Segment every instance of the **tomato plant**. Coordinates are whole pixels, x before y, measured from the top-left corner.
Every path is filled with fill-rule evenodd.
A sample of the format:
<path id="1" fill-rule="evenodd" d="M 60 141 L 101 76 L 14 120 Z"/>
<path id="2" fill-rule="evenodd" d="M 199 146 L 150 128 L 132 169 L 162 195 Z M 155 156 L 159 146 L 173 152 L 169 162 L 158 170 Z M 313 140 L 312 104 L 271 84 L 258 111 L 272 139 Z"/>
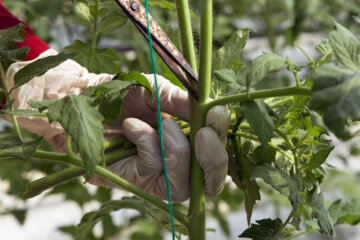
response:
<path id="1" fill-rule="evenodd" d="M 249 228 L 241 230 L 238 237 L 257 239 L 291 239 L 310 232 L 316 232 L 331 236 L 335 235 L 334 226 L 341 223 L 356 224 L 359 220 L 359 203 L 355 200 L 345 203 L 338 200 L 327 206 L 323 194 L 328 190 L 320 187 L 328 171 L 326 160 L 335 147 L 329 139 L 329 134 L 334 134 L 338 139 L 348 140 L 358 135 L 355 129 L 360 117 L 360 42 L 352 32 L 334 19 L 325 20 L 320 24 L 330 24 L 333 29 L 315 48 L 322 57 L 316 60 L 300 47 L 308 62 L 304 66 L 289 57 L 284 58 L 275 53 L 278 47 L 275 40 L 275 30 L 270 15 L 274 7 L 271 0 L 265 3 L 242 1 L 243 5 L 265 5 L 261 15 L 267 24 L 266 35 L 273 52 L 265 52 L 250 62 L 239 58 L 248 40 L 255 32 L 249 28 L 233 30 L 228 38 L 224 40 L 225 33 L 213 35 L 213 7 L 220 8 L 217 1 L 202 0 L 195 4 L 199 11 L 200 28 L 194 31 L 198 34 L 199 50 L 194 43 L 193 28 L 188 0 L 164 1 L 150 1 L 162 10 L 176 11 L 182 51 L 194 70 L 199 72 L 198 101 L 190 97 L 191 122 L 179 122 L 188 136 L 193 149 L 196 132 L 205 125 L 205 117 L 208 110 L 215 105 L 228 105 L 233 115 L 226 147 L 229 157 L 228 173 L 233 183 L 243 195 L 236 198 L 239 202 L 243 200 Z M 102 221 L 109 234 L 117 231 L 108 213 L 122 209 L 134 209 L 158 222 L 165 228 L 169 229 L 169 215 L 167 203 L 149 194 L 112 173 L 103 166 L 136 154 L 136 149 L 125 139 L 120 138 L 110 141 L 103 141 L 103 124 L 117 118 L 120 114 L 121 102 L 125 95 L 120 91 L 133 83 L 149 88 L 141 74 L 134 72 L 120 74 L 120 78 L 98 86 L 89 88 L 79 95 L 71 95 L 56 101 L 29 101 L 34 110 L 13 109 L 10 92 L 71 57 L 94 73 L 117 73 L 121 70 L 118 63 L 124 60 L 113 50 L 98 48 L 99 39 L 114 32 L 129 31 L 135 34 L 134 30 L 125 29 L 126 18 L 113 1 L 74 1 L 74 15 L 89 37 L 90 41 L 75 40 L 58 55 L 34 62 L 18 72 L 15 76 L 13 88 L 8 89 L 5 82 L 5 72 L 10 64 L 24 58 L 26 49 L 16 47 L 15 42 L 22 40 L 22 25 L 0 31 L 0 44 L 2 93 L 8 102 L 7 107 L 0 113 L 11 117 L 14 131 L 0 133 L 0 160 L 5 169 L 39 169 L 47 175 L 28 183 L 23 197 L 27 199 L 60 184 L 54 191 L 71 194 L 71 188 L 81 188 L 79 181 L 71 185 L 63 182 L 84 175 L 88 179 L 95 173 L 137 196 L 110 200 L 107 190 L 99 188 L 99 193 L 88 198 L 96 198 L 103 203 L 99 210 L 85 214 L 76 229 L 63 229 L 74 235 L 75 239 L 86 239 L 95 238 L 91 231 L 95 224 Z M 178 240 L 185 234 L 192 240 L 205 239 L 205 203 L 203 173 L 193 153 L 191 164 L 191 182 L 189 206 L 176 205 L 174 211 Z M 22 132 L 15 119 L 22 116 L 47 118 L 51 122 L 59 122 L 66 133 L 67 153 L 63 154 L 52 152 L 42 138 Z M 261 200 L 261 190 L 278 192 L 286 198 L 291 208 L 286 219 L 265 217 L 251 224 L 252 213 L 257 202 Z M 294 4 L 287 9 L 297 10 L 294 25 L 286 30 L 287 42 L 293 43 L 306 23 L 306 17 L 312 11 L 304 7 L 307 1 L 288 1 Z M 294 85 L 273 87 L 270 81 L 279 76 L 279 71 L 286 71 L 292 78 Z M 20 178 L 11 182 L 10 191 L 19 189 L 15 185 L 25 185 L 26 179 Z M 218 210 L 219 201 L 215 198 L 212 214 L 224 222 Z M 174 84 L 180 84 L 164 65 L 163 72 Z M 227 185 L 219 199 L 231 193 Z M 107 150 L 120 146 L 124 148 L 105 154 Z M 137 49 L 139 58 L 146 59 L 145 53 Z M 232 14 L 240 14 L 241 9 L 234 7 Z M 140 49 L 142 42 L 134 45 Z M 215 25 L 219 21 L 215 15 Z M 19 196 L 22 192 L 13 192 Z"/>

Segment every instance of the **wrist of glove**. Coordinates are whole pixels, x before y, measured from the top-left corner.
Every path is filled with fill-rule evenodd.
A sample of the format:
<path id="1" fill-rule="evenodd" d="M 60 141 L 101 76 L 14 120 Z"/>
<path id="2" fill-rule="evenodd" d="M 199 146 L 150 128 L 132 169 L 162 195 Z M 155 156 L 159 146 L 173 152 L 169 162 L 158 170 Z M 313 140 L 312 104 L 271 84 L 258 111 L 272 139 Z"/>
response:
<path id="1" fill-rule="evenodd" d="M 109 170 L 150 193 L 165 199 L 167 198 L 162 165 L 159 135 L 151 126 L 157 122 L 156 111 L 156 103 L 144 88 L 137 86 L 131 86 L 122 104 L 122 111 L 119 120 L 111 124 L 107 124 L 105 128 L 122 130 L 126 137 L 137 146 L 138 154 L 109 166 Z M 24 85 L 13 91 L 12 96 L 15 100 L 14 105 L 15 109 L 32 109 L 27 103 L 28 100 L 54 100 L 62 98 L 69 94 L 78 94 L 87 88 L 111 80 L 113 76 L 108 74 L 93 74 L 72 60 L 68 60 L 41 76 L 33 79 Z M 230 111 L 224 106 L 218 106 L 213 108 L 207 113 L 206 126 L 198 131 L 195 138 L 195 153 L 200 165 L 204 171 L 205 193 L 207 197 L 214 197 L 220 193 L 223 187 L 227 173 L 227 154 L 224 148 L 228 126 L 230 121 Z M 163 119 L 165 158 L 169 181 L 171 197 L 174 202 L 181 202 L 189 198 L 189 188 L 191 151 L 190 144 L 178 125 L 171 119 Z M 160 104 L 163 111 L 171 115 L 176 116 L 186 121 L 190 121 L 188 96 L 186 92 L 173 85 L 163 77 L 158 76 L 158 84 L 160 95 Z M 65 151 L 63 130 L 59 124 L 49 124 L 46 119 L 30 117 L 19 117 L 18 120 L 20 125 L 30 131 L 42 136 L 51 143 L 55 151 Z M 7 84 L 11 88 L 13 84 L 13 80 L 15 73 L 31 61 L 18 62 L 11 65 L 6 75 Z M 118 187 L 97 176 L 93 176 L 90 183 L 107 187 Z M 57 54 L 57 52 L 50 49 L 39 56 L 39 58 Z M 145 75 L 154 89 L 153 75 Z M 4 116 L 7 120 L 11 118 Z"/>

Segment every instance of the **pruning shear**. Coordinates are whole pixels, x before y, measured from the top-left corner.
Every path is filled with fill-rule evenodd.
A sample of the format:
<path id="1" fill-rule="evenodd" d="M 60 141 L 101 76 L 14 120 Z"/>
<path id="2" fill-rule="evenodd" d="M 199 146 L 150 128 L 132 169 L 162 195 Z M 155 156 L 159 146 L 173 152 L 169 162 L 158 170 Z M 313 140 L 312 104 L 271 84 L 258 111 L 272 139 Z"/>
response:
<path id="1" fill-rule="evenodd" d="M 193 97 L 198 101 L 198 95 L 196 90 L 192 86 L 190 82 L 183 72 L 185 72 L 189 78 L 193 81 L 197 83 L 198 79 L 197 75 L 176 47 L 171 41 L 166 34 L 161 28 L 157 22 L 149 14 L 149 21 L 151 36 L 153 47 L 158 54 L 172 71 Z M 116 0 L 116 1 L 125 13 L 138 29 L 148 41 L 146 11 L 144 6 L 137 0 Z"/>

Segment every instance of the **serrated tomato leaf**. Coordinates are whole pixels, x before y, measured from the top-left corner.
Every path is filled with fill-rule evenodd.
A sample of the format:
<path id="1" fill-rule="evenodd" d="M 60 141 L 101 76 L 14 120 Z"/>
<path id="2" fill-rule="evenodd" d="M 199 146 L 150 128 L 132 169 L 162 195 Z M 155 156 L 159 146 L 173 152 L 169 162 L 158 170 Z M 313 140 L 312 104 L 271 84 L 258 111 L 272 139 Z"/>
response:
<path id="1" fill-rule="evenodd" d="M 35 77 L 40 76 L 47 72 L 50 69 L 60 64 L 66 60 L 70 59 L 76 56 L 78 54 L 74 53 L 68 54 L 63 53 L 59 53 L 59 54 L 52 56 L 45 57 L 35 61 L 27 65 L 16 73 L 14 77 L 14 85 L 13 89 L 19 87 L 24 84 L 26 83 Z"/>
<path id="2" fill-rule="evenodd" d="M 236 83 L 236 76 L 235 72 L 231 69 L 221 69 L 214 72 L 216 78 L 220 81 L 225 82 L 229 84 L 233 84 Z"/>
<path id="3" fill-rule="evenodd" d="M 285 62 L 283 58 L 278 55 L 274 53 L 268 52 L 263 52 L 263 54 L 256 58 L 252 63 L 250 69 L 246 78 L 246 86 L 248 90 L 250 87 L 255 85 L 265 77 L 269 72 L 279 70 L 285 66 Z"/>
<path id="4" fill-rule="evenodd" d="M 63 49 L 63 52 L 68 53 L 80 53 L 75 57 L 73 59 L 88 69 L 89 72 L 101 74 L 99 73 L 105 73 L 116 74 L 120 69 L 119 65 L 115 62 L 120 60 L 119 56 L 113 50 L 109 49 L 104 49 L 92 48 L 92 45 L 86 44 L 79 40 L 75 40 L 72 45 L 68 46 Z"/>
<path id="5" fill-rule="evenodd" d="M 292 177 L 285 172 L 268 164 L 264 164 L 256 167 L 252 174 L 252 179 L 261 178 L 267 183 L 282 194 L 289 198 L 290 202 L 295 203 L 301 204 L 302 200 L 297 184 Z"/>
<path id="6" fill-rule="evenodd" d="M 100 113 L 104 116 L 104 120 L 107 122 L 112 122 L 118 119 L 121 113 L 122 101 L 126 95 L 128 91 L 124 90 L 127 87 L 135 83 L 135 80 L 124 81 L 118 80 L 112 80 L 112 81 L 100 84 L 100 85 L 90 87 L 80 94 L 83 96 L 87 96 L 94 99 L 93 104 L 98 105 Z"/>
<path id="7" fill-rule="evenodd" d="M 150 208 L 146 202 L 135 197 L 125 197 L 120 200 L 115 200 L 109 201 L 103 204 L 97 211 L 93 211 L 88 213 L 83 216 L 80 223 L 77 227 L 76 237 L 74 238 L 80 240 L 85 239 L 89 231 L 91 231 L 95 224 L 100 221 L 111 212 L 120 210 L 121 209 L 131 209 L 136 210 L 142 214 L 145 214 L 148 210 Z"/>
<path id="8" fill-rule="evenodd" d="M 356 71 L 360 72 L 360 43 L 353 33 L 337 22 L 333 18 L 333 25 L 335 30 L 330 33 L 329 41 L 332 48 L 337 58 L 340 62 L 343 65 L 347 68 Z"/>
<path id="9" fill-rule="evenodd" d="M 247 215 L 247 219 L 249 225 L 251 220 L 253 210 L 257 200 L 261 200 L 260 188 L 255 180 L 250 178 L 256 166 L 254 162 L 250 158 L 240 157 L 241 153 L 239 144 L 236 139 L 230 136 L 232 144 L 231 147 L 232 147 L 231 151 L 229 155 L 229 175 L 231 176 L 232 180 L 236 185 L 240 189 L 244 191 L 245 197 L 245 208 Z"/>
<path id="10" fill-rule="evenodd" d="M 3 132 L 1 133 L 0 134 L 0 151 L 6 153 L 7 155 L 19 158 L 23 160 L 30 160 L 30 159 L 39 147 L 43 139 L 42 137 L 35 139 L 28 140 L 24 142 L 22 142 L 20 138 L 9 133 L 5 133 Z"/>
<path id="11" fill-rule="evenodd" d="M 345 204 L 341 204 L 341 200 L 340 199 L 332 203 L 328 209 L 332 220 L 335 225 L 342 224 L 346 224 L 355 225 L 359 223 L 360 221 L 360 202 L 357 200 L 353 199 Z"/>
<path id="12" fill-rule="evenodd" d="M 334 148 L 334 145 L 333 147 L 329 147 L 324 149 L 320 149 L 319 151 L 312 153 L 311 157 L 309 162 L 303 166 L 303 168 L 308 169 L 315 169 L 321 166 L 326 160 L 330 153 Z"/>
<path id="13" fill-rule="evenodd" d="M 241 52 L 245 45 L 250 33 L 254 33 L 253 29 L 246 28 L 245 29 L 241 29 L 235 32 L 230 38 L 218 51 L 215 60 L 214 65 L 214 69 L 216 70 L 223 69 L 225 68 L 234 70 L 235 72 L 244 64 L 239 61 L 240 55 Z"/>
<path id="14" fill-rule="evenodd" d="M 360 73 L 345 69 L 342 69 L 330 64 L 325 64 L 320 66 L 315 73 L 313 80 L 314 84 L 312 88 L 314 92 L 310 102 L 310 108 L 323 112 L 324 121 L 329 129 L 338 137 L 342 139 L 350 139 L 353 135 L 349 129 L 349 120 L 354 121 L 360 121 Z"/>
<path id="15" fill-rule="evenodd" d="M 135 81 L 134 85 L 138 85 L 143 87 L 147 89 L 151 95 L 152 97 L 153 95 L 153 91 L 148 79 L 145 76 L 138 72 L 134 71 L 133 72 L 127 73 L 123 72 L 119 73 L 113 78 L 114 80 L 131 81 Z"/>
<path id="16" fill-rule="evenodd" d="M 59 122 L 70 136 L 77 147 L 84 162 L 86 179 L 89 180 L 98 161 L 103 144 L 103 127 L 102 122 L 104 118 L 96 108 L 92 106 L 92 99 L 85 96 L 69 95 L 64 98 L 56 101 L 46 102 L 48 110 L 49 122 Z M 33 107 L 37 107 L 41 104 L 37 106 L 30 103 L 37 103 L 33 101 L 28 103 Z"/>
<path id="17" fill-rule="evenodd" d="M 242 234 L 237 237 L 242 238 L 249 238 L 255 240 L 276 240 L 281 239 L 283 228 L 283 224 L 281 220 L 282 219 L 277 218 L 273 220 L 269 218 L 267 219 L 256 220 L 256 224 L 251 224 L 251 227 L 245 230 Z"/>
<path id="18" fill-rule="evenodd" d="M 312 217 L 317 219 L 318 220 L 318 224 L 321 232 L 330 235 L 334 235 L 335 232 L 332 220 L 328 211 L 325 205 L 323 194 L 323 193 L 319 191 L 318 187 L 315 186 L 314 188 L 306 193 L 306 199 L 305 204 L 311 208 L 312 210 Z"/>
<path id="19" fill-rule="evenodd" d="M 10 65 L 10 64 L 17 60 L 21 60 L 25 58 L 29 49 L 29 47 L 24 47 L 18 48 L 17 44 L 15 43 L 25 41 L 25 37 L 24 36 L 26 33 L 25 29 L 25 25 L 21 24 L 19 24 L 12 27 L 0 30 L 0 62 L 5 72 Z"/>
<path id="20" fill-rule="evenodd" d="M 105 34 L 110 33 L 115 30 L 119 28 L 124 25 L 127 21 L 127 19 L 129 18 L 124 15 L 118 14 L 114 14 L 115 13 L 111 14 L 107 15 L 109 16 L 104 17 L 100 23 L 97 31 Z"/>
<path id="21" fill-rule="evenodd" d="M 86 26 L 90 25 L 93 21 L 93 16 L 91 15 L 90 8 L 85 2 L 75 0 L 74 3 L 74 10 L 77 21 L 81 24 L 85 26 Z"/>
<path id="22" fill-rule="evenodd" d="M 241 106 L 243 109 L 245 118 L 249 123 L 250 125 L 254 130 L 256 134 L 259 138 L 263 147 L 266 148 L 268 143 L 271 138 L 274 129 L 274 125 L 272 120 L 268 112 L 268 110 L 265 103 L 261 100 L 257 100 L 253 101 L 246 101 L 241 104 Z"/>

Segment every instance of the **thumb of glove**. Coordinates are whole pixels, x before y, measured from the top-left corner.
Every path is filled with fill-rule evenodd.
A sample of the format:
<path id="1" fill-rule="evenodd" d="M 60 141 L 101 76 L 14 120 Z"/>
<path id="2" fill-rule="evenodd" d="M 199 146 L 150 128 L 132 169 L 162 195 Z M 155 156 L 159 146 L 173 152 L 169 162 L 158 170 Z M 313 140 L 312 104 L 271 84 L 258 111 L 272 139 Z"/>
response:
<path id="1" fill-rule="evenodd" d="M 228 156 L 224 147 L 226 143 L 227 132 L 230 122 L 231 113 L 226 106 L 214 106 L 208 113 L 206 119 L 206 127 L 201 128 L 195 136 L 195 151 L 198 161 L 204 172 L 205 192 L 206 197 L 212 198 L 217 196 L 221 191 L 225 183 L 228 166 Z"/>

